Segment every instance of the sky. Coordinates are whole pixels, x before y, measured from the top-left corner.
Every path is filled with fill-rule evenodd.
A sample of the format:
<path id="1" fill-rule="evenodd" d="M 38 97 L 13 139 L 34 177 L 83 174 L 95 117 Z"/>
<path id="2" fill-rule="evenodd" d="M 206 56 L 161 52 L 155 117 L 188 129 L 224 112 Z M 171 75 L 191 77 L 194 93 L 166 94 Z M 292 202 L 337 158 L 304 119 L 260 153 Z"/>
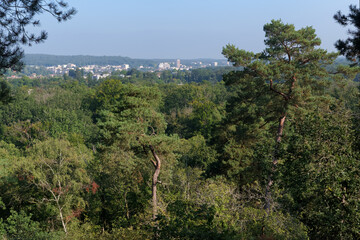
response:
<path id="1" fill-rule="evenodd" d="M 339 39 L 345 39 L 347 30 L 335 22 L 333 15 L 339 10 L 347 14 L 349 4 L 359 5 L 359 1 L 349 0 L 189 0 L 68 0 L 69 5 L 75 7 L 78 12 L 72 19 L 66 22 L 59 23 L 49 15 L 43 14 L 38 16 L 41 22 L 40 28 L 28 30 L 37 32 L 41 29 L 46 30 L 49 36 L 45 43 L 38 44 L 31 47 L 25 47 L 25 53 L 35 53 L 63 55 L 124 56 L 134 58 L 143 58 L 147 59 L 156 58 L 186 59 L 205 58 L 223 59 L 221 52 L 223 47 L 230 43 L 248 51 L 261 52 L 264 48 L 264 38 L 263 25 L 274 19 L 280 19 L 285 23 L 294 24 L 297 29 L 307 26 L 313 26 L 322 41 L 322 47 L 330 51 L 336 51 L 333 44 Z"/>

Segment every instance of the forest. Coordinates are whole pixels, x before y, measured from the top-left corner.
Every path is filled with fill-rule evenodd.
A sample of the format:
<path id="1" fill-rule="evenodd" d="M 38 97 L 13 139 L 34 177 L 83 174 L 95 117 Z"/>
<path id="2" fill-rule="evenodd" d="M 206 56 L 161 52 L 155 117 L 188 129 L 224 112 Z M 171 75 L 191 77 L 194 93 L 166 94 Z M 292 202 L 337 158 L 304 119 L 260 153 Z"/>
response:
<path id="1" fill-rule="evenodd" d="M 130 70 L 125 78 L 113 76 L 97 81 L 84 77 L 75 78 L 68 76 L 39 79 L 26 78 L 0 81 L 0 235 L 2 239 L 135 239 L 244 239 L 249 240 L 268 239 L 360 239 L 360 97 L 358 55 L 351 44 L 351 38 L 337 43 L 338 50 L 349 60 L 337 65 L 338 53 L 330 53 L 320 47 L 321 41 L 312 27 L 297 28 L 280 20 L 273 20 L 264 26 L 266 48 L 260 53 L 249 52 L 230 44 L 223 47 L 222 54 L 234 67 L 174 74 L 165 71 L 162 76 Z M 351 16 L 337 14 L 339 22 L 345 25 Z M 2 62 L 2 67 L 14 63 Z"/>

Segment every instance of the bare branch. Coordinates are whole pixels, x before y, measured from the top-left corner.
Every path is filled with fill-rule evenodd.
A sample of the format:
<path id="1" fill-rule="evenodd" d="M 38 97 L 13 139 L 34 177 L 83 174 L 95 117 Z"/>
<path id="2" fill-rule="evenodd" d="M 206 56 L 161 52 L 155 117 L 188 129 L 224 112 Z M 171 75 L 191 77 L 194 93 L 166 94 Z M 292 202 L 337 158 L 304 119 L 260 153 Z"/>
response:
<path id="1" fill-rule="evenodd" d="M 273 81 L 274 80 L 270 79 L 270 90 L 280 95 L 287 101 L 289 100 L 288 94 L 287 96 L 286 94 L 276 90 L 277 89 L 274 89 L 273 85 Z"/>

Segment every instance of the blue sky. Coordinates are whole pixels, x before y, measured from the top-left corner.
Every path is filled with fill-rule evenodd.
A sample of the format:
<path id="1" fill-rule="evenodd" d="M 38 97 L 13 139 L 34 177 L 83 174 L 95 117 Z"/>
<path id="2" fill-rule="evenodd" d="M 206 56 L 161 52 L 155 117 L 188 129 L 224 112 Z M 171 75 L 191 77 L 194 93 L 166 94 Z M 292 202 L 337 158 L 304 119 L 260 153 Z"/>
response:
<path id="1" fill-rule="evenodd" d="M 293 23 L 297 29 L 306 26 L 313 26 L 322 41 L 322 47 L 335 52 L 334 43 L 338 38 L 346 38 L 346 29 L 336 24 L 332 17 L 339 9 L 347 13 L 349 4 L 360 4 L 356 0 L 237 0 L 112 0 L 68 0 L 69 4 L 77 9 L 78 13 L 69 22 L 59 23 L 48 15 L 39 16 L 42 24 L 40 28 L 48 31 L 49 39 L 44 43 L 25 48 L 25 53 L 41 53 L 63 55 L 90 55 L 127 56 L 133 58 L 179 58 L 183 59 L 196 58 L 223 58 L 221 54 L 222 47 L 229 43 L 234 44 L 240 48 L 251 51 L 258 52 L 264 48 L 263 39 L 264 41 L 263 25 L 274 19 L 282 19 L 283 23 Z"/>

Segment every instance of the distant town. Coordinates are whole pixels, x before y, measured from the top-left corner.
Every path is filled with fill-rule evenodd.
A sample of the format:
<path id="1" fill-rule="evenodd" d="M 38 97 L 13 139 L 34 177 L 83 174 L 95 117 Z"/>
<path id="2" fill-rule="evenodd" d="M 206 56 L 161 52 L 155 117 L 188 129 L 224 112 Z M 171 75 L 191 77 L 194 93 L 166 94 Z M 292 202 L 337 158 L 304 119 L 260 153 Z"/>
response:
<path id="1" fill-rule="evenodd" d="M 94 79 L 99 79 L 108 77 L 115 73 L 119 76 L 125 77 L 126 72 L 132 69 L 145 72 L 158 72 L 169 71 L 173 72 L 180 71 L 189 71 L 193 69 L 206 68 L 212 68 L 230 66 L 229 62 L 223 60 L 213 61 L 208 59 L 203 61 L 189 60 L 183 60 L 177 59 L 169 61 L 153 60 L 137 60 L 137 62 L 129 61 L 134 63 L 127 63 L 115 65 L 113 64 L 104 64 L 100 62 L 102 64 L 77 64 L 69 62 L 67 64 L 47 65 L 41 62 L 37 64 L 27 64 L 22 72 L 10 72 L 6 75 L 8 79 L 15 79 L 20 78 L 24 75 L 31 78 L 53 77 L 67 75 L 74 71 L 81 71 L 82 76 L 90 76 Z"/>

